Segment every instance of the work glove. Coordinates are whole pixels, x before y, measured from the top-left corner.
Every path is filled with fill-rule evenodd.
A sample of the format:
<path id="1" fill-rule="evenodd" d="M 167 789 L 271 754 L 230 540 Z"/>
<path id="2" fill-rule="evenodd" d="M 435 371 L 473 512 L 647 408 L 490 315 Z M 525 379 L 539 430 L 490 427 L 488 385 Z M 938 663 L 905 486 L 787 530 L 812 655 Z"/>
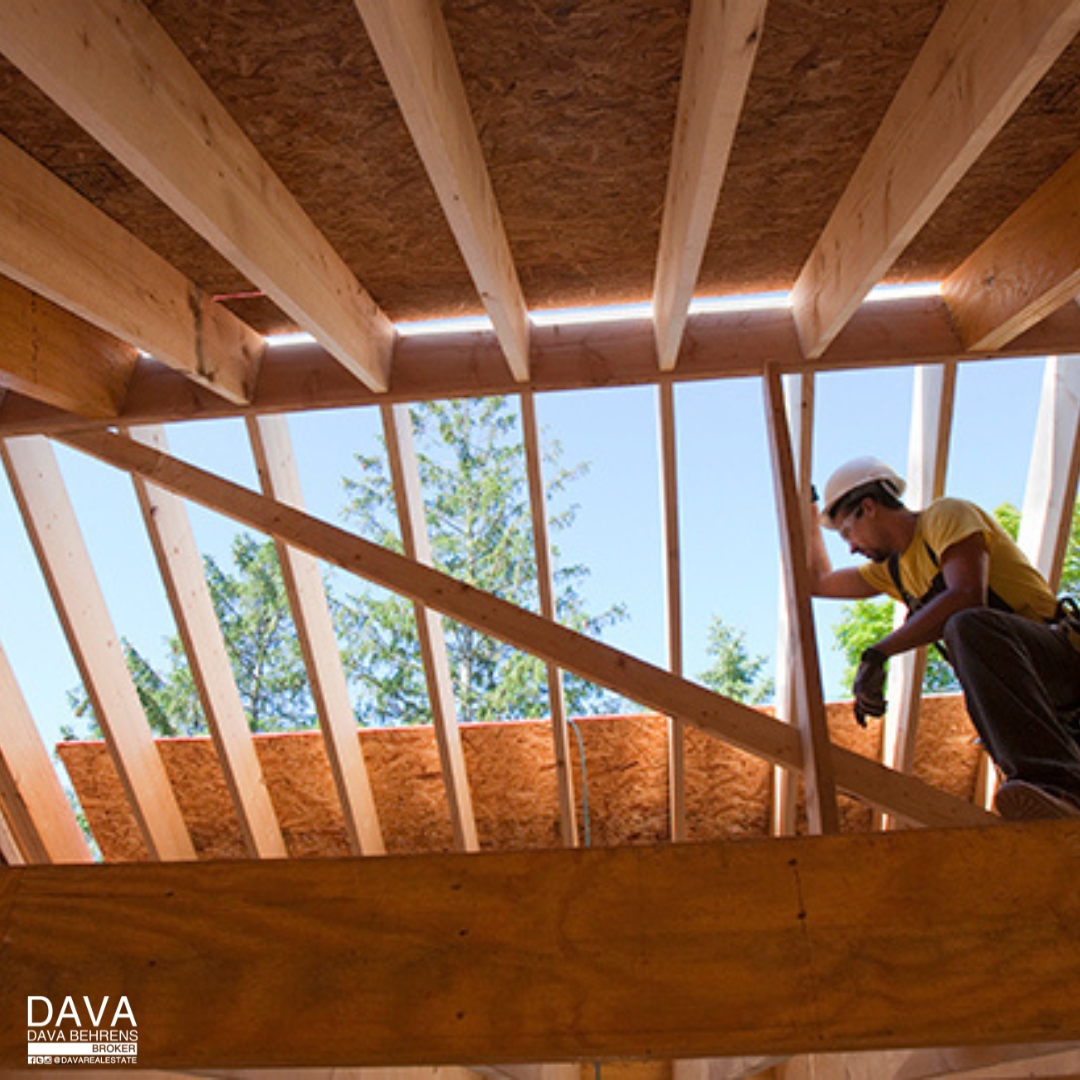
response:
<path id="1" fill-rule="evenodd" d="M 872 646 L 863 651 L 853 684 L 855 719 L 861 727 L 867 727 L 867 717 L 879 717 L 885 715 L 886 705 L 884 694 L 886 675 L 887 656 Z"/>

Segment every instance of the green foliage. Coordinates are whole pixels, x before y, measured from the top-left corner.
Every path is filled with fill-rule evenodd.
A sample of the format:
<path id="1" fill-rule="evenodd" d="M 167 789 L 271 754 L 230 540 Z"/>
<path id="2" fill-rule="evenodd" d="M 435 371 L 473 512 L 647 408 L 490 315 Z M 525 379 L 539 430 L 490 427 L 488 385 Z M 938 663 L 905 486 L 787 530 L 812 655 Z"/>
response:
<path id="1" fill-rule="evenodd" d="M 523 607 L 538 609 L 539 600 L 524 450 L 519 436 L 519 418 L 504 397 L 425 404 L 412 409 L 416 447 L 434 564 L 453 577 Z M 340 601 L 336 609 L 349 674 L 358 692 L 357 714 L 365 723 L 427 723 L 431 718 L 411 603 L 366 587 Z M 459 718 L 464 721 L 487 721 L 548 715 L 545 664 L 471 628 L 446 619 L 445 634 Z M 383 455 L 356 456 L 358 475 L 343 479 L 348 500 L 344 515 L 365 537 L 394 550 L 402 550 L 392 484 Z M 566 625 L 594 636 L 626 615 L 624 607 L 614 606 L 597 616 L 587 614 L 580 588 L 590 571 L 582 565 L 561 566 L 558 547 L 553 545 L 557 618 Z M 551 536 L 572 526 L 578 508 L 572 504 L 555 509 L 552 504 L 587 467 L 560 468 L 560 445 L 549 441 L 544 451 Z M 614 710 L 621 706 L 618 698 L 570 676 L 565 680 L 567 705 L 571 714 Z"/>
<path id="2" fill-rule="evenodd" d="M 316 721 L 298 641 L 273 543 L 241 532 L 233 538 L 231 554 L 236 573 L 223 569 L 211 556 L 204 557 L 205 574 L 249 725 L 255 731 L 291 730 L 311 727 Z M 163 674 L 158 672 L 135 647 L 125 640 L 124 653 L 139 697 L 153 732 L 165 736 L 206 734 L 207 728 L 192 673 L 178 635 L 168 639 L 168 664 Z M 91 736 L 100 734 L 89 698 L 81 688 L 68 693 L 74 716 L 89 723 Z M 66 728 L 64 737 L 75 737 L 74 729 Z"/>
<path id="3" fill-rule="evenodd" d="M 708 668 L 699 674 L 699 679 L 711 689 L 732 699 L 754 705 L 770 701 L 774 693 L 774 680 L 765 674 L 770 659 L 766 656 L 751 657 L 746 645 L 746 633 L 730 627 L 718 616 L 714 616 L 707 633 L 706 654 L 712 661 Z"/>

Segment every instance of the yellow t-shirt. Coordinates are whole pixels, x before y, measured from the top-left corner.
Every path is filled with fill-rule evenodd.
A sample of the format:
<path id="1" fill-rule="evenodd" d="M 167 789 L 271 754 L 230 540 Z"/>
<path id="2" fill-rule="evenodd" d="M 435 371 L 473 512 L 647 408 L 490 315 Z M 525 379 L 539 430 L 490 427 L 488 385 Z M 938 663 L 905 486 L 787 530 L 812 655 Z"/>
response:
<path id="1" fill-rule="evenodd" d="M 950 547 L 974 534 L 983 535 L 990 556 L 989 588 L 1018 614 L 1041 621 L 1050 620 L 1054 615 L 1057 601 L 1047 584 L 998 521 L 973 503 L 953 498 L 943 498 L 934 502 L 918 516 L 915 533 L 910 544 L 900 557 L 899 570 L 904 588 L 917 599 L 925 595 L 938 571 L 927 550 L 927 544 L 940 561 Z M 859 567 L 863 578 L 878 591 L 902 600 L 886 564 L 872 562 Z"/>

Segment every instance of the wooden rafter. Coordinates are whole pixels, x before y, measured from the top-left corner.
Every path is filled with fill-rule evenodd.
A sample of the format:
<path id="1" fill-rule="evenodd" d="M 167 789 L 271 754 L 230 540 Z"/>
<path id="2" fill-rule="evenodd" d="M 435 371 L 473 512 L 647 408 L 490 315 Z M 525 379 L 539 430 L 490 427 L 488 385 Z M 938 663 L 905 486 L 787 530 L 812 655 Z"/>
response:
<path id="1" fill-rule="evenodd" d="M 449 36 L 438 0 L 356 0 L 356 4 L 392 87 L 415 144 L 489 316 L 514 378 L 520 383 L 529 380 L 529 324 L 526 305 Z"/>
<path id="2" fill-rule="evenodd" d="M 793 641 L 792 670 L 797 706 L 796 714 L 803 752 L 803 771 L 808 819 L 814 832 L 834 833 L 839 831 L 839 814 L 836 798 L 836 779 L 825 710 L 818 653 L 813 622 L 812 603 L 805 553 L 807 549 L 805 499 L 802 495 L 797 481 L 781 376 L 775 368 L 767 367 L 764 382 L 767 425 L 778 510 L 784 586 Z"/>
<path id="3" fill-rule="evenodd" d="M 158 255 L 8 140 L 0 138 L 0 272 L 113 336 L 148 353 L 238 405 L 249 401 L 265 345 L 261 336 L 203 292 Z"/>
<path id="4" fill-rule="evenodd" d="M 56 774 L 5 653 L 0 648 L 0 817 L 6 817 L 21 850 L 29 862 L 87 862 L 91 860 L 90 852 Z"/>
<path id="5" fill-rule="evenodd" d="M 455 702 L 449 661 L 441 615 L 417 599 L 414 603 L 415 618 L 455 842 L 458 850 L 475 851 L 479 845 Z M 407 405 L 387 406 L 381 410 L 404 550 L 408 558 L 428 568 L 433 565 L 411 418 Z"/>
<path id="6" fill-rule="evenodd" d="M 799 733 L 758 711 L 725 698 L 655 666 L 472 587 L 416 561 L 369 542 L 296 509 L 113 433 L 65 434 L 63 441 L 105 462 L 138 475 L 243 524 L 276 537 L 345 570 L 398 593 L 662 713 L 679 718 L 753 754 L 797 769 L 803 765 Z M 911 820 L 938 825 L 987 824 L 998 819 L 915 779 L 894 772 L 858 754 L 833 746 L 831 753 L 837 788 Z"/>
<path id="7" fill-rule="evenodd" d="M 341 364 L 376 392 L 386 387 L 393 327 L 144 5 L 120 0 L 59 0 L 43 6 L 31 0 L 10 0 L 0 21 L 0 50 L 63 109 L 180 216 L 318 340 Z"/>
<path id="8" fill-rule="evenodd" d="M 1056 592 L 1059 586 L 1072 523 L 1080 466 L 1080 355 L 1049 358 L 1046 363 L 1042 394 L 1022 511 L 1019 542 L 1024 551 Z"/>
<path id="9" fill-rule="evenodd" d="M 250 1067 L 375 1066 L 565 1059 L 705 1057 L 1080 1039 L 1080 1015 L 1067 988 L 1080 982 L 1080 890 L 1061 887 L 1076 878 L 1080 822 L 1053 822 L 975 830 L 913 830 L 890 834 L 566 851 L 435 855 L 415 860 L 292 860 L 0 870 L 0 936 L 5 943 L 0 1015 L 19 1016 L 47 970 L 61 973 L 93 999 L 125 993 L 139 1018 L 139 1067 L 207 1069 L 234 1061 Z M 26 1028 L 9 1022 L 0 1029 L 0 1068 L 26 1062 Z M 1010 958 L 1011 978 L 1002 977 L 1001 959 Z"/>
<path id="10" fill-rule="evenodd" d="M 955 361 L 942 365 L 922 366 L 915 369 L 905 503 L 914 510 L 921 510 L 944 494 L 955 398 L 957 366 Z M 882 759 L 884 764 L 907 772 L 912 768 L 918 726 L 922 684 L 927 662 L 927 648 L 921 647 L 891 658 L 887 685 L 887 706 L 882 742 Z M 899 602 L 896 606 L 895 625 L 901 625 L 908 614 Z"/>
<path id="11" fill-rule="evenodd" d="M 695 0 L 691 8 L 653 295 L 654 321 L 660 369 L 668 371 L 675 367 L 690 306 L 764 24 L 766 0 L 740 0 L 733 4 L 717 0 Z"/>
<path id="12" fill-rule="evenodd" d="M 278 540 L 276 550 L 331 770 L 338 795 L 351 851 L 355 854 L 378 855 L 386 851 L 363 752 L 360 745 L 345 674 L 317 559 Z M 262 488 L 269 496 L 292 507 L 303 508 L 303 495 L 286 419 L 280 416 L 248 419 L 248 432 Z"/>
<path id="13" fill-rule="evenodd" d="M 163 859 L 193 859 L 196 855 L 126 664 L 121 643 L 113 627 L 50 444 L 42 438 L 3 440 L 0 452 L 29 535 L 86 689 L 144 840 L 153 857 Z"/>
<path id="14" fill-rule="evenodd" d="M 539 426 L 534 395 L 527 390 L 521 394 L 521 413 L 528 485 L 541 615 L 552 620 L 556 620 L 556 602 L 548 523 L 546 491 L 544 486 Z M 576 803 L 571 765 L 568 722 L 562 673 L 556 665 L 548 664 L 546 668 L 549 708 L 553 738 L 560 812 L 560 833 L 563 844 L 572 848 L 579 843 Z"/>
<path id="15" fill-rule="evenodd" d="M 1035 356 L 1080 351 L 1080 306 L 1069 304 L 999 352 L 966 355 L 940 296 L 865 304 L 821 361 L 809 366 L 803 361 L 790 310 L 777 310 L 700 314 L 689 319 L 680 366 L 669 375 L 657 372 L 653 331 L 646 321 L 534 328 L 531 388 L 538 392 L 760 376 L 767 358 L 785 372 L 843 370 L 944 362 L 957 358 L 970 362 L 989 357 Z M 125 423 L 142 424 L 402 402 L 518 393 L 521 389 L 509 375 L 499 345 L 492 334 L 462 333 L 401 338 L 395 349 L 393 384 L 385 395 L 375 395 L 341 369 L 321 347 L 311 344 L 271 349 L 264 360 L 251 407 L 236 407 L 159 364 L 141 363 L 132 379 L 121 416 Z M 0 408 L 0 436 L 109 427 L 69 415 L 10 393 Z"/>
<path id="16" fill-rule="evenodd" d="M 135 491 L 201 705 L 215 747 L 248 854 L 253 857 L 285 857 L 287 853 L 281 829 L 267 789 L 203 569 L 202 562 L 183 501 L 133 475 Z M 135 428 L 129 434 L 134 440 L 164 452 L 169 452 L 165 432 L 161 427 Z"/>
<path id="17" fill-rule="evenodd" d="M 1080 154 L 1076 154 L 943 281 L 943 293 L 968 349 L 999 348 L 1080 293 L 1080 230 L 1075 209 L 1080 195 Z"/>
<path id="18" fill-rule="evenodd" d="M 989 5 L 981 0 L 949 0 L 898 92 L 796 282 L 792 296 L 796 320 L 806 357 L 820 358 L 870 290 L 882 277 L 1080 29 L 1080 4 L 1074 0 L 1011 0 Z"/>
<path id="19" fill-rule="evenodd" d="M 135 349 L 94 328 L 68 312 L 8 279 L 0 277 L 0 385 L 73 414 L 112 421 L 119 413 L 138 358 Z"/>
<path id="20" fill-rule="evenodd" d="M 664 555 L 665 615 L 669 670 L 680 677 L 683 673 L 683 634 L 677 452 L 677 435 L 674 387 L 669 383 L 662 383 L 657 389 L 660 468 L 660 486 Z M 669 718 L 669 812 L 671 824 L 671 835 L 674 840 L 685 840 L 687 833 L 686 810 L 686 735 L 684 725 L 676 718 Z"/>
<path id="21" fill-rule="evenodd" d="M 813 373 L 785 376 L 783 382 L 785 413 L 791 436 L 800 504 L 804 506 L 811 506 L 811 482 L 815 389 Z M 781 580 L 778 620 L 778 640 L 776 658 L 776 716 L 785 723 L 796 723 L 798 715 L 798 696 L 795 675 L 796 654 L 798 646 L 788 598 L 787 569 L 782 559 L 780 568 Z M 773 766 L 770 826 L 773 835 L 793 835 L 796 827 L 796 809 L 799 774 L 779 766 Z"/>

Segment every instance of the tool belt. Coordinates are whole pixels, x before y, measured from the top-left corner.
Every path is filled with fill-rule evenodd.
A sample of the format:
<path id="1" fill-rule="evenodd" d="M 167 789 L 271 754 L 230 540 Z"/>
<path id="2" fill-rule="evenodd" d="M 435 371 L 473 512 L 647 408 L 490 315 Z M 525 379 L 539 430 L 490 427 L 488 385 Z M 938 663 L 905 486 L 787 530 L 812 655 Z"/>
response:
<path id="1" fill-rule="evenodd" d="M 1071 596 L 1063 596 L 1058 599 L 1054 617 L 1051 621 L 1054 626 L 1062 626 L 1066 629 L 1070 643 L 1076 651 L 1080 651 L 1080 604 Z"/>

